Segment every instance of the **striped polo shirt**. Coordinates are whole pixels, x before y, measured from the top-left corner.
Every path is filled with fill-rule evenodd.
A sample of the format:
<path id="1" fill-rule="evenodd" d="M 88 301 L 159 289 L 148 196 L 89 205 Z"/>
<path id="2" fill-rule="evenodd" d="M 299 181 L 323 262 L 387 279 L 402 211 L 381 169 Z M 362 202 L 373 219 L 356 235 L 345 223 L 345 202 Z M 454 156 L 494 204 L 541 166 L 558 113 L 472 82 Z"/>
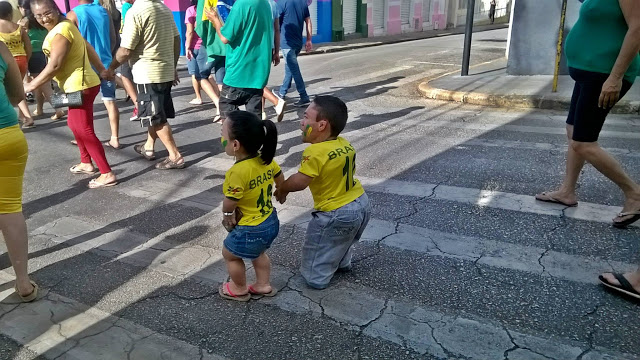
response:
<path id="1" fill-rule="evenodd" d="M 127 11 L 121 39 L 121 46 L 132 51 L 132 55 L 129 61 L 132 65 L 133 81 L 138 84 L 162 83 L 173 81 L 175 68 L 174 63 L 174 40 L 179 34 L 172 13 L 162 0 L 136 0 L 131 8 Z"/>

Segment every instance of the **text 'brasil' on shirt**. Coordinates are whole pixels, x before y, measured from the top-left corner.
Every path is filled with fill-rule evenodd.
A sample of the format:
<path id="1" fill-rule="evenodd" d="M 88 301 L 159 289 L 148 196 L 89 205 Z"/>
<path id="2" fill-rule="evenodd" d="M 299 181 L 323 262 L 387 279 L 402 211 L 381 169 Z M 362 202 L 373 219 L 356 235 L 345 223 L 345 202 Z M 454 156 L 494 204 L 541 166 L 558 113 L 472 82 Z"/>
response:
<path id="1" fill-rule="evenodd" d="M 223 192 L 226 197 L 232 200 L 238 201 L 237 206 L 242 212 L 243 216 L 237 225 L 255 226 L 261 224 L 273 212 L 272 195 L 274 188 L 274 179 L 281 174 L 281 170 L 278 164 L 274 161 L 267 165 L 264 165 L 261 157 L 253 157 L 238 161 L 227 171 L 223 185 Z"/>
<path id="2" fill-rule="evenodd" d="M 351 202 L 364 194 L 364 190 L 359 181 L 355 178 L 356 163 L 356 152 L 352 145 L 341 136 L 336 139 L 312 144 L 303 151 L 301 166 L 299 172 L 313 178 L 310 188 L 314 201 L 314 209 L 321 211 L 331 211 L 339 208 Z"/>

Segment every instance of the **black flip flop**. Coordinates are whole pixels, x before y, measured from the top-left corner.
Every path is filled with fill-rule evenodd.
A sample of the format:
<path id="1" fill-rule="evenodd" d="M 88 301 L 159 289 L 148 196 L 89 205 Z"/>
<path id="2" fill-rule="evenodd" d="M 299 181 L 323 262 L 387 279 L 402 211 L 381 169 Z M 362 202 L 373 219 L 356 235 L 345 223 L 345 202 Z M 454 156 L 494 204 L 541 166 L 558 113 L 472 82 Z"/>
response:
<path id="1" fill-rule="evenodd" d="M 612 284 L 605 278 L 601 275 L 598 277 L 601 283 L 609 288 L 625 294 L 629 296 L 633 297 L 640 300 L 640 293 L 636 291 L 625 277 L 620 273 L 613 273 L 614 277 L 619 281 L 620 285 L 616 285 Z"/>
<path id="2" fill-rule="evenodd" d="M 566 203 L 560 200 L 554 198 L 547 194 L 547 192 L 544 192 L 540 194 L 540 195 L 549 197 L 547 198 L 549 199 L 543 199 L 539 198 L 536 194 L 535 198 L 536 200 L 544 202 L 553 203 L 563 205 L 569 207 L 575 207 L 579 204 L 577 202 L 572 204 L 570 203 Z"/>
<path id="3" fill-rule="evenodd" d="M 144 148 L 144 144 L 138 144 L 134 146 L 134 150 L 148 160 L 151 161 L 156 159 L 154 152 L 151 150 L 147 150 Z M 152 153 L 149 156 L 148 153 Z"/>
<path id="4" fill-rule="evenodd" d="M 628 212 L 621 212 L 616 216 L 621 217 L 633 215 L 632 217 L 623 221 L 618 222 L 614 221 L 612 222 L 612 226 L 616 227 L 617 228 L 624 229 L 626 228 L 633 223 L 639 220 L 640 220 L 640 210 L 636 211 Z"/>

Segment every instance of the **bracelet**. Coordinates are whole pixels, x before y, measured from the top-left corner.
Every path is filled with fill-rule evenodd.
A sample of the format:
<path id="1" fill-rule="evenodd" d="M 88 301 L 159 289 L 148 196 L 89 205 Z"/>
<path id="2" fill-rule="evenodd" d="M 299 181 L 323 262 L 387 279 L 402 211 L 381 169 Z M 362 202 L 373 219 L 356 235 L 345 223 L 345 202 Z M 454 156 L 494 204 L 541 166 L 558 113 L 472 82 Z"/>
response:
<path id="1" fill-rule="evenodd" d="M 226 216 L 230 216 L 234 215 L 235 212 L 223 212 L 223 215 Z"/>

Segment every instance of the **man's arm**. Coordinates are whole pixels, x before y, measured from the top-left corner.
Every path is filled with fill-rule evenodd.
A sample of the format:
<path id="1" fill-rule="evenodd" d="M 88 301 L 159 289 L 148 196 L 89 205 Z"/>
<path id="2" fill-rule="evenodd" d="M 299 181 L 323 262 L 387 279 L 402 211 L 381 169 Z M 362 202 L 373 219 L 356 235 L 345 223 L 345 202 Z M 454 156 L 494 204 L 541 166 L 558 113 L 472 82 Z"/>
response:
<path id="1" fill-rule="evenodd" d="M 98 73 L 98 74 L 102 74 L 105 70 L 104 66 L 99 56 L 95 50 L 92 45 L 85 40 L 83 39 L 85 42 L 87 55 L 88 55 L 91 65 L 95 68 Z"/>
<path id="2" fill-rule="evenodd" d="M 229 40 L 221 34 L 222 23 L 221 22 L 216 11 L 209 9 L 204 9 L 205 13 L 210 22 L 211 22 L 216 30 L 216 32 L 223 44 L 228 44 Z"/>
<path id="3" fill-rule="evenodd" d="M 312 49 L 312 23 L 310 17 L 306 17 L 305 19 L 306 27 L 307 38 L 305 46 L 305 50 L 309 53 Z"/>
<path id="4" fill-rule="evenodd" d="M 194 25 L 190 23 L 187 23 L 186 26 L 187 27 L 185 43 L 185 53 L 187 57 L 188 61 L 189 59 L 190 61 L 193 56 L 192 49 L 190 49 L 191 44 L 193 39 L 194 27 Z"/>
<path id="5" fill-rule="evenodd" d="M 117 42 L 116 44 L 117 41 L 115 29 L 113 23 L 113 21 L 111 21 L 111 17 L 109 17 L 110 37 L 111 44 L 110 48 L 112 52 L 115 50 L 116 50 Z"/>

